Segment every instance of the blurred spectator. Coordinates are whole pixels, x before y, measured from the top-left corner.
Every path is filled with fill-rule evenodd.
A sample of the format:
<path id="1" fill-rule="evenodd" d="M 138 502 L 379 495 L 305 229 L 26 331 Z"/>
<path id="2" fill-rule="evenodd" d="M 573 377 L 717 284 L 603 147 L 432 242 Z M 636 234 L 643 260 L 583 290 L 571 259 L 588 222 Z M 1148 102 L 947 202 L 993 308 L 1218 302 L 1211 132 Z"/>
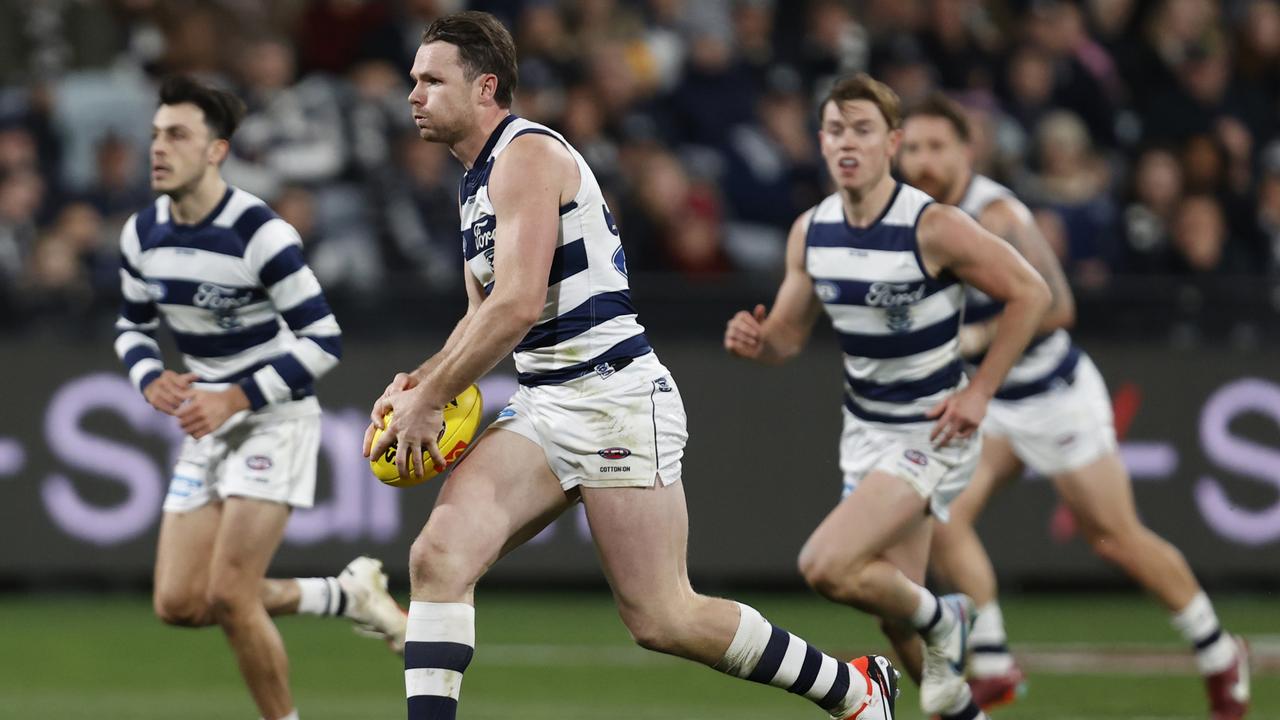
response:
<path id="1" fill-rule="evenodd" d="M 1120 107 L 1128 93 L 1109 52 L 1090 37 L 1086 30 L 1083 10 L 1076 3 L 1063 0 L 1043 0 L 1033 4 L 1028 21 L 1028 32 L 1035 45 L 1045 50 L 1053 63 L 1053 101 L 1056 106 L 1072 110 L 1084 120 L 1095 143 L 1106 148 L 1114 144 Z"/>
<path id="2" fill-rule="evenodd" d="M 394 265 L 411 269 L 413 274 L 437 288 L 456 287 L 461 281 L 461 245 L 457 205 L 461 168 L 443 145 L 421 141 L 416 132 L 407 132 L 397 141 L 396 154 L 403 180 L 393 188 L 389 188 L 387 207 L 387 220 L 392 242 L 387 255 Z"/>
<path id="3" fill-rule="evenodd" d="M 92 205 L 100 214 L 108 216 L 118 216 L 118 221 L 122 223 L 124 218 L 149 204 L 153 197 L 143 163 L 144 153 L 127 139 L 114 134 L 108 134 L 98 144 L 96 155 L 96 173 L 93 183 L 83 194 L 83 199 Z"/>
<path id="4" fill-rule="evenodd" d="M 1264 95 L 1270 107 L 1275 108 L 1280 101 L 1280 0 L 1251 0 L 1241 14 L 1237 26 L 1237 67 L 1238 78 L 1241 83 L 1255 88 Z"/>
<path id="5" fill-rule="evenodd" d="M 1227 228 L 1221 207 L 1211 195 L 1193 195 L 1184 199 L 1176 211 L 1172 231 L 1173 246 L 1175 251 L 1174 271 L 1192 275 L 1204 275 L 1232 271 L 1232 263 L 1226 262 Z"/>
<path id="6" fill-rule="evenodd" d="M 727 127 L 735 123 L 749 123 L 755 120 L 757 89 L 750 71 L 736 60 L 726 29 L 714 30 L 708 28 L 699 31 L 692 40 L 683 80 L 670 99 L 672 126 L 676 140 L 706 146 L 717 146 L 724 142 Z"/>
<path id="7" fill-rule="evenodd" d="M 393 18 L 389 3 L 378 0 L 317 0 L 307 3 L 297 23 L 299 68 L 305 73 L 313 71 L 339 75 L 354 65 L 371 57 L 375 51 L 373 45 L 379 33 Z"/>
<path id="8" fill-rule="evenodd" d="M 980 88 L 990 88 L 993 84 L 993 53 L 999 49 L 1000 34 L 990 21 L 982 4 L 968 0 L 927 0 L 927 29 L 923 34 L 923 48 L 930 65 L 937 69 L 940 87 L 949 90 L 962 90 Z"/>
<path id="9" fill-rule="evenodd" d="M 726 133 L 726 165 L 719 184 L 732 216 L 726 237 L 727 249 L 738 267 L 774 272 L 781 267 L 786 229 L 798 214 L 819 201 L 823 195 L 823 177 L 815 138 L 809 127 L 809 106 L 797 88 L 784 85 L 765 94 L 757 104 L 760 123 L 739 123 Z"/>
<path id="10" fill-rule="evenodd" d="M 1105 162 L 1095 153 L 1086 127 L 1079 117 L 1067 111 L 1057 110 L 1045 116 L 1036 130 L 1038 173 L 1024 176 L 1018 185 L 1022 195 L 1034 204 L 1049 206 L 1057 212 L 1065 224 L 1068 241 L 1067 269 L 1082 261 L 1110 261 L 1113 249 L 1110 236 L 1114 210 L 1109 194 L 1110 172 Z"/>
<path id="11" fill-rule="evenodd" d="M 868 70 L 870 60 L 871 40 L 846 4 L 835 0 L 817 0 L 798 12 L 805 20 L 800 36 L 777 44 L 786 54 L 783 59 L 797 68 L 810 84 L 808 90 L 815 101 L 824 94 L 827 86 L 838 74 Z"/>
<path id="12" fill-rule="evenodd" d="M 1052 56 L 1040 47 L 1024 45 L 1016 49 L 1008 62 L 1004 94 L 1006 110 L 1029 135 L 1039 125 L 1042 118 L 1053 109 L 1054 75 Z"/>
<path id="13" fill-rule="evenodd" d="M 251 42 L 241 56 L 238 70 L 248 111 L 232 141 L 233 152 L 224 165 L 224 174 L 229 182 L 268 201 L 274 199 L 286 183 L 316 185 L 337 179 L 345 168 L 347 148 L 338 95 L 331 80 L 315 74 L 296 83 L 292 47 L 283 39 L 267 38 Z"/>
<path id="14" fill-rule="evenodd" d="M 934 67 L 928 60 L 916 39 L 910 36 L 900 36 L 893 39 L 888 45 L 877 50 L 872 56 L 873 72 L 897 93 L 904 106 L 909 106 L 922 100 L 934 90 L 936 84 Z"/>
<path id="15" fill-rule="evenodd" d="M 590 87 L 582 85 L 569 88 L 565 95 L 561 131 L 586 160 L 602 186 L 610 188 L 617 187 L 620 170 L 617 145 L 605 133 L 605 115 Z"/>
<path id="16" fill-rule="evenodd" d="M 1164 269 L 1170 245 L 1170 231 L 1177 206 L 1182 197 L 1183 183 L 1182 168 L 1174 154 L 1164 147 L 1153 147 L 1144 151 L 1137 161 L 1131 184 L 1131 199 L 1123 211 L 1121 232 L 1124 240 L 1124 268 L 1131 271 L 1154 272 Z"/>
<path id="17" fill-rule="evenodd" d="M 1252 87 L 1232 81 L 1230 56 L 1222 34 L 1209 34 L 1202 42 L 1187 47 L 1182 61 L 1176 68 L 1177 83 L 1152 97 L 1143 115 L 1143 128 L 1148 140 L 1182 141 L 1193 135 L 1214 132 L 1221 119 L 1234 119 L 1254 138 L 1265 138 L 1275 130 L 1274 112 L 1268 114 L 1265 97 Z"/>
<path id="18" fill-rule="evenodd" d="M 33 250 L 38 232 L 36 219 L 44 199 L 45 185 L 40 176 L 29 167 L 0 171 L 0 286 L 11 291 L 22 274 L 26 260 Z"/>
<path id="19" fill-rule="evenodd" d="M 84 202 L 73 202 L 63 207 L 53 222 L 52 231 L 72 252 L 80 268 L 78 280 L 82 286 L 78 291 L 102 297 L 113 297 L 119 286 L 119 253 L 116 236 L 108 237 L 102 214 L 91 204 Z"/>
<path id="20" fill-rule="evenodd" d="M 674 155 L 664 150 L 654 148 L 647 151 L 639 160 L 633 184 L 633 211 L 628 213 L 625 226 L 621 225 L 624 237 L 636 231 L 650 238 L 666 266 L 690 279 L 706 279 L 725 273 L 730 269 L 728 258 L 722 246 L 720 206 L 714 194 L 705 184 L 695 183 Z"/>
<path id="21" fill-rule="evenodd" d="M 1258 192 L 1257 211 L 1256 218 L 1257 230 L 1262 241 L 1268 269 L 1273 276 L 1280 275 L 1280 142 L 1269 150 L 1264 162 L 1264 170 Z"/>

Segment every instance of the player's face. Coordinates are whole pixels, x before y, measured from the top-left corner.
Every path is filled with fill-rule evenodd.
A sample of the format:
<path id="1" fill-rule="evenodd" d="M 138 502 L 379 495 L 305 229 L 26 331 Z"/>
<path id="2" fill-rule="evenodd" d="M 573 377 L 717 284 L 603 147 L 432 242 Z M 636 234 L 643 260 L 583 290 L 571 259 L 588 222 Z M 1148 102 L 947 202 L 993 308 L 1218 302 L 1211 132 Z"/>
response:
<path id="1" fill-rule="evenodd" d="M 414 88 L 408 97 L 414 120 L 421 138 L 428 141 L 452 144 L 466 136 L 476 124 L 477 84 L 484 76 L 468 82 L 456 45 L 438 41 L 419 46 L 411 72 Z"/>
<path id="2" fill-rule="evenodd" d="M 904 124 L 901 148 L 899 155 L 899 168 L 905 181 L 927 193 L 940 202 L 950 202 L 959 199 L 954 197 L 961 189 L 959 185 L 964 179 L 969 165 L 968 148 L 963 142 L 950 122 L 943 117 L 920 115 L 909 118 Z"/>
<path id="3" fill-rule="evenodd" d="M 195 104 L 183 103 L 175 105 L 160 105 L 154 116 L 150 149 L 151 169 L 151 186 L 154 191 L 169 194 L 180 193 L 195 186 L 217 159 L 215 144 L 225 142 L 213 139 L 204 119 L 204 113 Z"/>
<path id="4" fill-rule="evenodd" d="M 885 176 L 900 139 L 901 131 L 890 131 L 887 121 L 876 105 L 867 99 L 840 102 L 827 102 L 823 109 L 819 134 L 821 150 L 833 180 L 840 190 L 865 191 L 871 188 Z"/>

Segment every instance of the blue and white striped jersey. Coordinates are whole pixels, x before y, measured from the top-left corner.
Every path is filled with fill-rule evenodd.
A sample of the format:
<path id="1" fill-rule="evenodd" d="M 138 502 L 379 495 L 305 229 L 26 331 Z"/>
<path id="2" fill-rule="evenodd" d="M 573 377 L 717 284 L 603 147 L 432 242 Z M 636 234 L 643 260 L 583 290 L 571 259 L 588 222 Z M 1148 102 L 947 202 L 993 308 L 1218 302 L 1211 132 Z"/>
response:
<path id="1" fill-rule="evenodd" d="M 255 196 L 230 186 L 221 202 L 204 220 L 194 225 L 175 224 L 170 215 L 170 198 L 163 196 L 128 220 L 121 233 L 123 307 L 117 322 L 116 351 L 140 392 L 164 370 L 156 334 L 161 316 L 170 329 L 188 369 L 209 385 L 239 383 L 255 411 L 313 395 L 313 382 L 337 364 L 341 354 L 340 329 L 310 268 L 305 263 L 298 233 Z"/>
<path id="2" fill-rule="evenodd" d="M 1010 370 L 994 398 L 1002 400 L 1014 400 L 1038 394 L 1073 375 L 1081 352 L 1073 343 L 1066 330 L 1059 329 L 1032 339 L 1022 356 Z M 961 209 L 976 220 L 990 203 L 1000 199 L 1015 197 L 1011 190 L 983 175 L 974 174 L 959 205 Z M 982 322 L 996 316 L 1003 310 L 1004 305 L 971 286 L 967 291 L 966 323 Z M 976 364 L 982 362 L 979 356 L 970 360 Z"/>
<path id="3" fill-rule="evenodd" d="M 464 256 L 469 269 L 489 294 L 494 286 L 494 244 L 498 221 L 487 188 L 494 161 L 516 137 L 528 133 L 547 134 L 563 143 L 577 163 L 581 185 L 573 200 L 560 208 L 559 233 L 549 276 L 547 299 L 538 321 L 515 348 L 514 357 L 520 383 L 529 386 L 565 383 L 594 371 L 606 374 L 612 366 L 652 352 L 631 302 L 625 258 L 618 231 L 595 177 L 581 155 L 559 134 L 542 125 L 511 115 L 495 129 L 470 170 L 462 178 L 459 197 Z"/>
<path id="4" fill-rule="evenodd" d="M 902 423 L 926 421 L 924 413 L 964 383 L 957 334 L 964 305 L 963 286 L 950 279 L 934 279 L 925 272 L 920 259 L 916 234 L 918 219 L 931 199 L 919 189 L 899 183 L 883 215 L 867 228 L 851 227 L 846 220 L 839 193 L 829 196 L 813 209 L 806 235 L 806 269 L 814 281 L 814 291 L 828 312 L 844 353 L 845 407 L 854 415 L 869 422 Z"/>

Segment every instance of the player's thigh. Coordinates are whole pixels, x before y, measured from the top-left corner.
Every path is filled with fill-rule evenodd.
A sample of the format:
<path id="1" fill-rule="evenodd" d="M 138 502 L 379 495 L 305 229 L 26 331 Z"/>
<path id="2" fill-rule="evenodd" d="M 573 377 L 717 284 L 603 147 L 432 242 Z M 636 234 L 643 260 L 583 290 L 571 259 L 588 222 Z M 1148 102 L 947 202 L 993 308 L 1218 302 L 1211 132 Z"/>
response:
<path id="1" fill-rule="evenodd" d="M 1055 475 L 1053 481 L 1060 496 L 1069 507 L 1087 538 L 1111 536 L 1141 527 L 1137 514 L 1130 477 L 1118 452 L 1111 452 L 1081 467 Z"/>
<path id="2" fill-rule="evenodd" d="M 201 613 L 209 580 L 210 564 L 222 514 L 220 503 L 210 503 L 188 512 L 165 512 L 162 517 L 154 573 L 154 599 L 158 611 L 167 616 L 189 616 Z"/>
<path id="3" fill-rule="evenodd" d="M 950 505 L 950 521 L 973 524 L 994 494 L 1012 479 L 1020 474 L 1024 467 L 1009 441 L 1004 436 L 985 434 L 982 439 L 982 446 L 978 462 L 968 485 Z"/>
<path id="4" fill-rule="evenodd" d="M 927 525 L 929 500 L 923 496 L 903 478 L 881 470 L 873 470 L 864 476 L 853 491 L 832 510 L 809 537 L 801 553 L 801 567 L 819 565 L 828 571 L 843 573 L 856 570 L 900 543 L 917 538 L 922 525 Z"/>
<path id="5" fill-rule="evenodd" d="M 572 503 L 548 465 L 544 449 L 524 435 L 500 429 L 490 429 L 483 434 L 472 450 L 447 477 L 430 516 L 414 547 L 415 567 L 423 561 L 436 562 L 445 557 L 480 573 L 505 553 L 534 536 Z"/>
<path id="6" fill-rule="evenodd" d="M 606 576 L 623 610 L 630 606 L 664 603 L 692 593 L 687 574 L 686 558 L 688 530 L 688 512 L 682 483 L 664 484 L 659 480 L 649 487 L 583 487 L 581 491 L 592 535 Z"/>
<path id="7" fill-rule="evenodd" d="M 209 586 L 209 598 L 217 602 L 232 596 L 257 598 L 262 579 L 282 539 L 291 509 L 287 504 L 254 498 L 232 496 L 225 500 L 211 562 Z"/>

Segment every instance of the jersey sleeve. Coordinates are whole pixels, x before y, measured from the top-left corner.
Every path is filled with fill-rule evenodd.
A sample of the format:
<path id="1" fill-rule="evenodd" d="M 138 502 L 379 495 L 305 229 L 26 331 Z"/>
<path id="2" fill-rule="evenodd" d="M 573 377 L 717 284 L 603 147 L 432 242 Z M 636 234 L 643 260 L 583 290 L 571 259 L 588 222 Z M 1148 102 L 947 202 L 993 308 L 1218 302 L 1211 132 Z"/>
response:
<path id="1" fill-rule="evenodd" d="M 336 366 L 341 358 L 341 330 L 325 298 L 319 282 L 303 257 L 301 241 L 296 231 L 284 220 L 273 218 L 262 225 L 248 242 L 244 258 L 264 287 L 272 303 L 294 335 L 282 353 L 272 358 L 251 376 L 243 379 L 239 383 L 255 410 L 268 404 L 285 402 Z"/>
<path id="2" fill-rule="evenodd" d="M 139 269 L 140 259 L 140 244 L 136 227 L 137 215 L 129 217 L 122 230 L 120 242 L 121 258 L 120 277 L 121 281 L 122 303 L 115 327 L 117 333 L 114 348 L 117 355 L 123 363 L 134 386 L 141 392 L 163 372 L 164 366 L 156 335 L 159 324 L 158 308 L 148 293 L 147 285 Z"/>

